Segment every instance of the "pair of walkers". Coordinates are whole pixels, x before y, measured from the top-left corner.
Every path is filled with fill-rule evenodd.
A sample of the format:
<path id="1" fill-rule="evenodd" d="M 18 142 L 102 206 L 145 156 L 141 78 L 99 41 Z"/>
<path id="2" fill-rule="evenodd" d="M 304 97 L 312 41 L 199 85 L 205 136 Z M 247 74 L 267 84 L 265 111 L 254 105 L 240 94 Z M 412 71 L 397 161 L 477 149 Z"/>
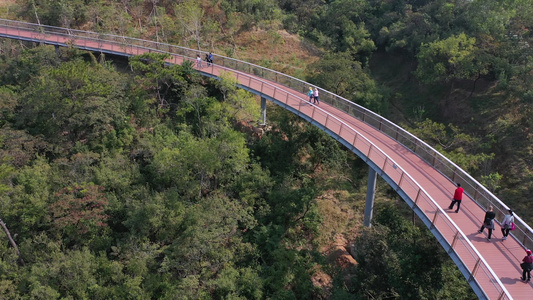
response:
<path id="1" fill-rule="evenodd" d="M 485 215 L 483 223 L 478 233 L 482 233 L 486 227 L 488 230 L 488 235 L 487 239 L 490 241 L 492 236 L 492 232 L 495 227 L 494 224 L 495 213 L 493 211 L 493 207 L 494 206 L 490 205 Z M 501 224 L 502 240 L 506 240 L 509 234 L 510 230 L 512 230 L 514 226 L 514 218 L 512 210 L 508 210 L 508 214 L 505 215 L 504 219 Z"/>
<path id="2" fill-rule="evenodd" d="M 212 53 L 209 53 L 205 55 L 205 60 L 207 64 L 208 68 L 213 62 L 213 57 Z M 196 58 L 196 64 L 198 69 L 202 68 L 202 59 L 199 54 L 198 54 Z"/>
<path id="3" fill-rule="evenodd" d="M 213 56 L 211 52 L 207 54 L 207 52 L 205 56 L 205 60 L 207 63 L 208 68 L 213 62 Z"/>
<path id="4" fill-rule="evenodd" d="M 309 98 L 309 102 L 310 102 L 314 103 L 319 104 L 319 92 L 317 87 L 315 87 L 314 91 L 312 87 L 309 87 L 309 91 L 308 91 L 307 95 Z"/>
<path id="5" fill-rule="evenodd" d="M 531 250 L 527 249 L 526 251 L 526 255 L 523 259 L 520 265 L 522 269 L 522 273 L 521 280 L 528 282 L 531 280 L 531 272 L 533 269 L 533 255 Z M 489 229 L 488 230 L 488 235 L 487 239 L 490 241 L 491 239 L 492 231 L 494 228 L 494 222 L 495 214 L 493 211 L 493 206 L 491 205 L 487 211 L 485 215 L 484 221 L 478 233 L 482 233 L 485 228 Z M 506 240 L 509 234 L 509 231 L 514 229 L 514 218 L 512 210 L 508 210 L 508 214 L 506 214 L 502 223 L 501 232 L 502 230 L 503 240 Z"/>

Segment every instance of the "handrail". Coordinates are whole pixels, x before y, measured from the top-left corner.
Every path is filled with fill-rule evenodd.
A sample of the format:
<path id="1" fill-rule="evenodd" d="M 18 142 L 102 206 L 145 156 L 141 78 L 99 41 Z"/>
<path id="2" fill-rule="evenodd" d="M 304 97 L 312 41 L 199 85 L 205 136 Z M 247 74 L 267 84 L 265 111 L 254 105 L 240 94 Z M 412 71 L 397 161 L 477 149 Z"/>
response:
<path id="1" fill-rule="evenodd" d="M 388 168 L 387 176 L 413 200 L 415 204 L 429 220 L 429 213 L 433 214 L 432 227 L 439 221 L 444 222 L 446 226 L 436 229 L 450 247 L 450 251 L 458 252 L 459 245 L 471 255 L 475 262 L 473 266 L 471 262 L 457 256 L 471 276 L 469 281 L 476 280 L 479 268 L 502 297 L 499 299 L 512 299 L 505 287 L 481 255 L 461 230 L 423 188 L 389 156 L 356 130 L 342 120 L 318 107 L 312 105 L 312 115 L 319 114 L 326 115 L 324 126 L 329 128 L 336 124 L 339 129 L 337 135 L 344 140 L 362 151 L 364 145 L 368 150 L 366 156 L 384 171 Z M 125 48 L 133 45 L 123 43 L 127 40 L 134 40 L 142 43 L 141 47 L 160 52 L 168 52 L 159 48 L 174 49 L 181 49 L 189 53 L 199 53 L 196 50 L 143 40 L 120 37 L 124 42 L 105 39 L 107 37 L 118 37 L 113 35 L 98 34 L 97 41 L 116 44 Z M 276 96 L 276 93 L 282 93 L 286 95 L 284 103 L 288 105 L 289 100 L 301 103 L 308 103 L 301 97 L 280 89 L 266 81 L 260 80 L 245 73 L 236 72 L 236 79 L 243 75 L 251 85 L 252 80 L 260 82 L 260 92 L 266 95 Z M 0 27 L 2 22 L 7 23 L 8 27 L 12 24 L 23 24 L 23 29 L 29 29 L 40 34 L 46 33 L 45 28 L 61 31 L 53 33 L 63 36 L 95 39 L 91 37 L 73 35 L 72 32 L 88 34 L 94 37 L 95 33 L 61 28 L 0 19 Z M 282 78 L 288 78 L 300 84 L 304 81 L 265 68 L 229 58 L 217 55 L 217 61 L 221 59 L 223 63 L 229 61 L 246 65 L 250 71 L 252 67 L 267 71 Z M 370 115 L 379 117 L 380 122 L 386 121 L 392 123 L 398 130 L 405 131 L 393 123 L 358 105 L 350 102 L 349 107 L 355 107 Z M 447 228 L 453 231 L 454 240 L 448 241 L 442 232 Z M 382 126 L 376 127 L 364 119 L 367 114 L 363 114 L 362 121 L 390 136 L 386 131 L 382 130 Z M 168 51 L 169 54 L 177 54 L 186 59 L 194 60 L 193 56 L 189 56 Z M 327 94 L 333 95 L 346 103 L 350 101 L 323 90 L 322 91 Z M 224 64 L 217 64 L 217 67 L 234 70 Z M 332 105 L 359 119 L 358 117 L 350 113 L 350 109 L 344 110 L 334 105 Z M 419 143 L 431 149 L 428 145 L 411 135 Z M 328 99 L 331 101 L 322 101 L 332 104 L 337 100 Z M 145 44 L 157 46 L 152 49 Z M 328 126 L 328 121 L 335 123 Z M 346 139 L 346 135 L 350 136 L 350 140 Z M 482 290 L 486 297 L 486 290 Z M 277 79 L 272 81 L 280 83 Z M 265 90 L 266 85 L 270 90 Z M 414 153 L 418 154 L 415 147 Z M 397 174 L 392 173 L 395 169 Z M 453 164 L 450 160 L 444 159 Z M 392 138 L 400 142 L 397 138 Z M 301 105 L 298 109 L 301 111 Z"/>

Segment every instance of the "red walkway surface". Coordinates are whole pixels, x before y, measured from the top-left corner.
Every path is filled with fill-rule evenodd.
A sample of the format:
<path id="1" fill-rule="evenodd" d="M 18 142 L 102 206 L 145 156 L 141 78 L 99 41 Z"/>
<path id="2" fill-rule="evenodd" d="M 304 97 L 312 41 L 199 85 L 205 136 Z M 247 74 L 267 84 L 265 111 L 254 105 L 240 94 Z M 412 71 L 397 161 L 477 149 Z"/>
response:
<path id="1" fill-rule="evenodd" d="M 525 283 L 520 280 L 521 270 L 519 265 L 525 254 L 524 249 L 511 237 L 503 242 L 501 238 L 501 233 L 498 225 L 493 233 L 492 241 L 488 241 L 486 231 L 482 234 L 477 233 L 485 213 L 478 205 L 468 198 L 463 200 L 459 213 L 446 209 L 450 202 L 455 188 L 454 184 L 403 146 L 378 130 L 347 114 L 325 103 L 321 103 L 317 108 L 306 101 L 307 96 L 300 91 L 291 90 L 274 82 L 269 81 L 250 75 L 238 72 L 234 72 L 239 82 L 243 85 L 261 92 L 310 117 L 320 124 L 327 124 L 327 128 L 336 133 L 347 141 L 354 144 L 357 149 L 363 153 L 370 153 L 370 159 L 380 167 L 385 166 L 384 171 L 396 182 L 400 182 L 400 174 L 394 166 L 390 167 L 390 159 L 398 166 L 411 176 L 449 216 L 466 236 L 487 262 L 514 299 L 533 299 L 533 282 Z M 0 26 L 0 34 L 9 35 L 13 38 L 37 38 L 52 42 L 69 43 L 79 47 L 105 50 L 127 54 L 141 54 L 149 51 L 136 47 L 121 47 L 110 43 L 84 40 L 72 40 L 66 37 L 57 35 L 43 35 L 35 32 L 9 28 Z M 492 283 L 483 276 L 475 276 L 490 299 L 497 299 L 500 295 Z M 475 261 L 465 248 L 453 247 L 471 271 Z M 435 225 L 448 241 L 452 241 L 455 235 L 452 229 L 442 222 L 437 221 Z M 200 69 L 203 72 L 217 76 L 228 69 L 214 65 Z M 430 217 L 434 215 L 438 209 L 419 201 L 420 208 Z M 370 148 L 368 143 L 356 133 L 365 137 L 391 158 L 386 159 L 378 155 L 379 151 Z M 416 198 L 417 188 L 408 189 L 404 184 L 403 189 L 412 199 Z M 179 56 L 174 56 L 170 61 L 181 65 L 183 58 Z M 334 120 L 333 116 L 341 120 L 346 124 Z M 356 131 L 351 130 L 348 126 Z"/>

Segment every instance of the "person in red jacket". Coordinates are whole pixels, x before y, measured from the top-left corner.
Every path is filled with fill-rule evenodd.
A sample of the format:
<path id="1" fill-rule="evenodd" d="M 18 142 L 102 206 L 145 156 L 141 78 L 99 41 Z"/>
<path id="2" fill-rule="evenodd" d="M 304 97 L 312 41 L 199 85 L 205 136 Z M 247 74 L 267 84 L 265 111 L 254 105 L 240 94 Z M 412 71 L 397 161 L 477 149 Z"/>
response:
<path id="1" fill-rule="evenodd" d="M 454 194 L 453 199 L 448 209 L 452 209 L 456 202 L 457 204 L 457 208 L 455 212 L 458 213 L 462 199 L 463 195 L 463 188 L 462 188 L 460 183 L 457 183 L 457 189 L 456 189 Z"/>
<path id="2" fill-rule="evenodd" d="M 533 258 L 532 251 L 528 249 L 527 248 L 526 253 L 527 255 L 523 258 L 523 262 L 521 265 L 523 271 L 521 279 L 527 282 L 531 280 L 531 271 L 533 267 Z M 528 277 L 526 281 L 526 273 Z"/>

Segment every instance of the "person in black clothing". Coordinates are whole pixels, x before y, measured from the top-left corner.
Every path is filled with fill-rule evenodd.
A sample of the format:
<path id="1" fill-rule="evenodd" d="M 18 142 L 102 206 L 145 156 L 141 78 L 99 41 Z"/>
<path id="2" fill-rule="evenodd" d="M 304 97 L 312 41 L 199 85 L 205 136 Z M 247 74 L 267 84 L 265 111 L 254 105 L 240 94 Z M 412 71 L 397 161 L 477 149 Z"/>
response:
<path id="1" fill-rule="evenodd" d="M 485 228 L 489 229 L 488 230 L 488 238 L 486 238 L 490 241 L 494 227 L 494 223 L 493 219 L 495 218 L 495 214 L 493 211 L 493 207 L 494 206 L 490 205 L 488 210 L 485 215 L 483 223 L 478 233 L 482 233 Z"/>

